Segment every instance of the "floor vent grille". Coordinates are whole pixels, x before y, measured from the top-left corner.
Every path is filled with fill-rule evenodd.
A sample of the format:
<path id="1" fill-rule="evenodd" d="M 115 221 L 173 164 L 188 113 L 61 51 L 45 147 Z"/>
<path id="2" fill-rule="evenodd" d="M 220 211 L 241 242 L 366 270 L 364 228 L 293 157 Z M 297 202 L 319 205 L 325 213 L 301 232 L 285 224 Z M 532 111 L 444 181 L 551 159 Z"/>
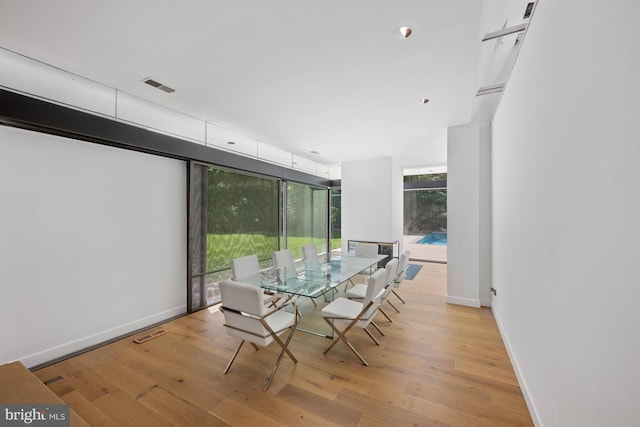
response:
<path id="1" fill-rule="evenodd" d="M 138 337 L 133 340 L 134 343 L 140 344 L 167 333 L 167 332 L 169 332 L 164 329 L 158 329 L 151 332 L 146 333 L 142 336 Z"/>

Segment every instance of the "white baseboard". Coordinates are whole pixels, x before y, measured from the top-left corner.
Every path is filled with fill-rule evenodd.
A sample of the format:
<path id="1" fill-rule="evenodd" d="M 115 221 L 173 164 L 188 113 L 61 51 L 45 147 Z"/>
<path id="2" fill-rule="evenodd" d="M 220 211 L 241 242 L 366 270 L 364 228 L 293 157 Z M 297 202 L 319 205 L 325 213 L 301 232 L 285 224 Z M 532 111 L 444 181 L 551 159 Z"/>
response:
<path id="1" fill-rule="evenodd" d="M 506 348 L 510 361 L 512 365 L 518 382 L 533 422 L 535 426 L 542 426 L 542 425 L 535 406 L 527 387 L 526 382 L 523 377 L 518 363 L 513 354 L 509 340 L 502 325 L 500 318 L 496 311 L 492 310 L 501 336 Z"/>
<path id="2" fill-rule="evenodd" d="M 446 302 L 450 304 L 460 305 L 473 307 L 478 308 L 482 307 L 479 299 L 473 299 L 458 297 L 448 296 L 447 294 L 446 298 Z"/>
<path id="3" fill-rule="evenodd" d="M 124 335 L 145 327 L 186 313 L 186 306 L 183 305 L 140 319 L 135 320 L 116 327 L 112 328 L 53 347 L 31 354 L 18 358 L 27 368 L 39 365 L 92 346 L 98 345 L 116 337 Z"/>

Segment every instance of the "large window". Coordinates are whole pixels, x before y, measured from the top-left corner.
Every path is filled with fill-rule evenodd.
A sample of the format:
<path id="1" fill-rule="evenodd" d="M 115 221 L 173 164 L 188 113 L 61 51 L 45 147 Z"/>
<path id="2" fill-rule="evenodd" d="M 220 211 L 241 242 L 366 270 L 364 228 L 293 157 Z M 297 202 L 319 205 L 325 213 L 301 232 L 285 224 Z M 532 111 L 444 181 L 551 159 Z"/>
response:
<path id="1" fill-rule="evenodd" d="M 314 243 L 319 254 L 327 251 L 329 219 L 329 189 L 217 168 L 193 162 L 190 166 L 189 243 L 190 284 L 189 307 L 191 311 L 219 302 L 218 281 L 231 277 L 230 264 L 232 259 L 247 255 L 256 254 L 263 268 L 271 266 L 273 252 L 285 247 L 293 251 L 294 258 L 302 258 L 301 246 Z"/>
<path id="2" fill-rule="evenodd" d="M 435 188 L 426 188 L 419 185 L 415 185 L 416 189 L 405 190 L 404 195 L 404 227 L 403 234 L 407 236 L 423 236 L 432 233 L 446 233 L 447 229 L 447 203 L 446 174 L 431 174 L 426 175 L 405 176 L 405 187 L 407 183 L 416 184 L 422 184 L 428 187 L 431 184 L 435 184 Z M 436 184 L 442 184 L 441 188 Z"/>
<path id="3" fill-rule="evenodd" d="M 191 310 L 196 309 L 218 301 L 219 297 L 217 282 L 230 277 L 230 263 L 231 259 L 256 253 L 262 265 L 267 266 L 272 263 L 272 253 L 278 249 L 279 207 L 279 181 L 196 164 L 191 164 L 189 245 L 191 266 Z"/>
<path id="4" fill-rule="evenodd" d="M 447 226 L 447 203 L 446 174 L 430 175 L 405 176 L 404 209 L 404 247 L 411 251 L 411 258 L 434 262 L 447 262 L 447 243 L 448 239 Z"/>
<path id="5" fill-rule="evenodd" d="M 286 234 L 282 237 L 286 238 L 286 248 L 292 251 L 294 258 L 302 258 L 301 247 L 308 244 L 315 244 L 318 253 L 327 252 L 328 229 L 328 192 L 327 188 L 321 188 L 295 183 L 286 183 L 283 199 L 286 201 Z"/>
<path id="6" fill-rule="evenodd" d="M 341 189 L 337 188 L 335 189 L 331 189 L 330 194 L 330 250 L 341 249 Z"/>
<path id="7" fill-rule="evenodd" d="M 208 173 L 207 250 L 207 271 L 213 271 L 228 268 L 231 259 L 255 253 L 260 261 L 271 260 L 273 251 L 278 250 L 278 181 L 213 168 L 209 168 Z"/>

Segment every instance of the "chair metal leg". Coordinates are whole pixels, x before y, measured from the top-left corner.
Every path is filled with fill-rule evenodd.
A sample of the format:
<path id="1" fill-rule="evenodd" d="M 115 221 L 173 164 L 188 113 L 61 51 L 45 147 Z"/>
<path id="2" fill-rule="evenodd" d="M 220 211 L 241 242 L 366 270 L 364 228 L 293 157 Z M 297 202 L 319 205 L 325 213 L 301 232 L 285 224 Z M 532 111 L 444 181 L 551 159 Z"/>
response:
<path id="1" fill-rule="evenodd" d="M 327 354 L 333 347 L 340 340 L 344 342 L 360 360 L 364 364 L 362 365 L 368 366 L 368 364 L 362 356 L 345 337 L 346 332 L 351 329 L 353 325 L 357 322 L 357 319 L 350 322 L 348 326 L 342 331 L 335 327 L 334 323 L 329 319 L 325 318 L 325 320 L 336 333 L 337 335 L 329 346 L 324 350 L 323 354 Z M 372 337 L 375 340 L 376 339 Z"/>
<path id="2" fill-rule="evenodd" d="M 345 287 L 344 292 L 346 292 L 348 287 L 348 286 L 350 282 L 352 286 L 355 286 L 350 277 L 346 283 L 345 282 Z"/>
<path id="3" fill-rule="evenodd" d="M 277 341 L 281 345 L 282 349 L 280 352 L 275 364 L 270 375 L 267 380 L 264 390 L 266 393 L 274 376 L 277 370 L 285 352 L 290 356 L 295 363 L 297 363 L 297 359 L 289 352 L 288 347 L 290 341 L 295 330 L 295 324 L 291 329 L 291 331 L 288 336 L 284 345 L 278 338 Z"/>
<path id="4" fill-rule="evenodd" d="M 324 318 L 324 319 L 329 325 L 332 329 L 337 334 L 332 341 L 332 343 L 324 350 L 323 354 L 327 354 L 335 345 L 336 343 L 342 339 L 344 333 L 346 333 L 347 329 L 343 330 L 345 331 L 340 331 L 340 330 L 336 328 L 334 324 L 330 319 Z"/>
<path id="5" fill-rule="evenodd" d="M 296 364 L 297 360 L 294 355 L 290 352 L 288 348 L 288 344 L 296 328 L 298 323 L 297 317 L 295 323 L 291 327 L 292 330 L 287 338 L 286 343 L 287 344 L 283 343 L 279 336 L 273 332 L 266 323 L 264 323 L 267 328 L 272 334 L 274 341 L 283 349 L 282 351 L 286 353 Z"/>
<path id="6" fill-rule="evenodd" d="M 334 343 L 338 341 L 338 340 L 342 340 L 361 361 L 363 365 L 368 366 L 368 364 L 364 358 L 355 348 L 346 338 L 344 334 L 340 334 L 340 332 L 338 332 L 339 336 L 337 340 Z M 326 350 L 325 350 L 324 354 L 326 354 L 333 345 L 333 344 Z"/>
<path id="7" fill-rule="evenodd" d="M 347 345 L 352 351 L 361 361 L 363 365 L 368 366 L 368 364 L 361 354 L 357 351 L 349 341 L 345 339 L 346 340 L 344 340 Z"/>
<path id="8" fill-rule="evenodd" d="M 397 308 L 391 301 L 387 300 L 386 302 L 398 313 L 400 313 L 400 312 Z"/>
<path id="9" fill-rule="evenodd" d="M 246 340 L 242 340 L 236 350 L 234 354 L 226 367 L 224 371 L 224 375 L 225 373 L 226 375 L 239 352 L 245 341 Z"/>
<path id="10" fill-rule="evenodd" d="M 406 303 L 395 291 L 396 290 L 392 290 L 392 292 L 403 304 L 407 304 Z"/>
<path id="11" fill-rule="evenodd" d="M 375 329 L 379 332 L 381 336 L 385 336 L 384 332 L 382 331 L 374 321 L 371 321 L 371 325 L 373 325 Z"/>
<path id="12" fill-rule="evenodd" d="M 378 341 L 371 333 L 367 328 L 363 328 L 363 329 L 367 334 L 374 342 L 376 345 L 380 345 L 380 343 Z"/>
<path id="13" fill-rule="evenodd" d="M 275 307 L 277 306 L 277 302 L 281 299 L 279 298 L 274 300 L 273 300 L 269 303 L 268 307 L 271 308 Z"/>
<path id="14" fill-rule="evenodd" d="M 384 310 L 380 307 L 378 307 L 378 310 L 386 317 L 389 322 L 393 322 L 393 321 Z"/>

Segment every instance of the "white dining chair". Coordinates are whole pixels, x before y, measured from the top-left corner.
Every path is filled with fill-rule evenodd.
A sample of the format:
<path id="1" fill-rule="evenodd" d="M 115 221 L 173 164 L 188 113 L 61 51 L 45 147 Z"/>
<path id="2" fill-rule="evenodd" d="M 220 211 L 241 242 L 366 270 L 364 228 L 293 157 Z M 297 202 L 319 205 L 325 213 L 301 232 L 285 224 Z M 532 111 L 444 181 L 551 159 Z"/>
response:
<path id="1" fill-rule="evenodd" d="M 232 280 L 239 281 L 243 281 L 241 280 L 255 275 L 260 274 L 261 270 L 259 265 L 259 261 L 256 254 L 236 258 L 231 261 Z M 272 306 L 276 304 L 283 296 L 279 294 L 268 291 L 263 291 L 263 296 L 264 302 Z"/>
<path id="2" fill-rule="evenodd" d="M 310 244 L 302 246 L 303 262 L 306 269 L 315 269 L 320 267 L 320 262 L 319 264 L 317 249 L 314 244 Z"/>
<path id="3" fill-rule="evenodd" d="M 394 282 L 392 293 L 404 304 L 406 303 L 396 291 L 401 285 L 404 280 L 408 264 L 410 257 L 410 251 L 406 250 L 401 253 L 398 269 L 398 273 Z M 391 301 L 387 300 L 388 304 L 389 303 L 398 313 L 399 311 Z"/>
<path id="4" fill-rule="evenodd" d="M 346 334 L 354 327 L 362 328 L 373 341 L 376 345 L 380 345 L 378 341 L 367 328 L 371 324 L 380 334 L 384 336 L 384 334 L 373 320 L 375 314 L 380 303 L 386 272 L 381 269 L 369 276 L 367 291 L 364 300 L 360 302 L 342 297 L 337 298 L 322 309 L 322 316 L 336 334 L 331 344 L 322 352 L 326 354 L 334 347 L 337 342 L 343 341 L 355 355 L 359 358 L 363 365 L 368 366 L 367 362 L 346 337 Z"/>
<path id="5" fill-rule="evenodd" d="M 287 249 L 273 252 L 273 259 L 275 268 L 282 271 L 284 268 L 285 279 L 293 278 L 297 277 L 297 272 L 291 250 Z"/>
<path id="6" fill-rule="evenodd" d="M 356 257 L 373 259 L 377 258 L 379 248 L 377 244 L 371 243 L 357 243 L 354 250 L 354 254 Z M 374 270 L 374 268 L 377 269 L 377 263 L 375 266 L 369 267 L 367 273 L 360 272 L 366 276 L 371 274 Z M 346 293 L 349 284 L 356 286 L 350 278 L 345 285 L 345 291 Z M 366 277 L 364 279 L 364 283 L 366 286 Z"/>
<path id="7" fill-rule="evenodd" d="M 357 257 L 374 259 L 378 258 L 379 248 L 378 244 L 372 243 L 358 243 L 355 248 L 355 256 Z M 375 265 L 369 268 L 369 274 L 370 274 L 377 269 L 377 263 Z"/>
<path id="8" fill-rule="evenodd" d="M 388 297 L 394 288 L 394 280 L 397 276 L 398 272 L 399 261 L 397 258 L 393 258 L 388 262 L 383 270 L 385 271 L 384 288 L 378 309 L 390 322 L 393 322 L 387 313 L 383 310 L 383 304 L 387 301 Z M 356 300 L 364 300 L 368 286 L 367 284 L 357 284 L 346 292 L 345 296 L 349 299 Z"/>
<path id="9" fill-rule="evenodd" d="M 267 391 L 285 353 L 297 364 L 297 360 L 287 347 L 298 323 L 299 316 L 295 303 L 295 299 L 291 299 L 273 308 L 266 307 L 263 302 L 261 289 L 256 286 L 230 280 L 222 280 L 219 285 L 222 303 L 220 309 L 224 315 L 224 324 L 229 335 L 237 337 L 242 340 L 225 369 L 223 374 L 227 374 L 245 341 L 250 342 L 257 350 L 261 347 L 266 347 L 274 341 L 280 346 L 281 350 L 264 387 L 264 391 Z M 280 337 L 288 328 L 290 331 L 284 342 Z M 285 311 L 286 306 L 293 306 L 292 312 Z"/>
<path id="10" fill-rule="evenodd" d="M 284 250 L 277 251 L 273 253 L 274 266 L 277 270 L 282 271 L 286 279 L 295 278 L 297 277 L 297 272 L 291 250 L 286 249 Z M 314 306 L 317 306 L 317 304 L 313 298 L 309 297 Z"/>
<path id="11" fill-rule="evenodd" d="M 358 243 L 355 247 L 355 256 L 365 258 L 377 258 L 378 253 L 379 249 L 378 245 L 373 243 Z"/>
<path id="12" fill-rule="evenodd" d="M 231 260 L 232 279 L 237 280 L 255 275 L 260 273 L 259 261 L 256 254 L 236 258 Z"/>

